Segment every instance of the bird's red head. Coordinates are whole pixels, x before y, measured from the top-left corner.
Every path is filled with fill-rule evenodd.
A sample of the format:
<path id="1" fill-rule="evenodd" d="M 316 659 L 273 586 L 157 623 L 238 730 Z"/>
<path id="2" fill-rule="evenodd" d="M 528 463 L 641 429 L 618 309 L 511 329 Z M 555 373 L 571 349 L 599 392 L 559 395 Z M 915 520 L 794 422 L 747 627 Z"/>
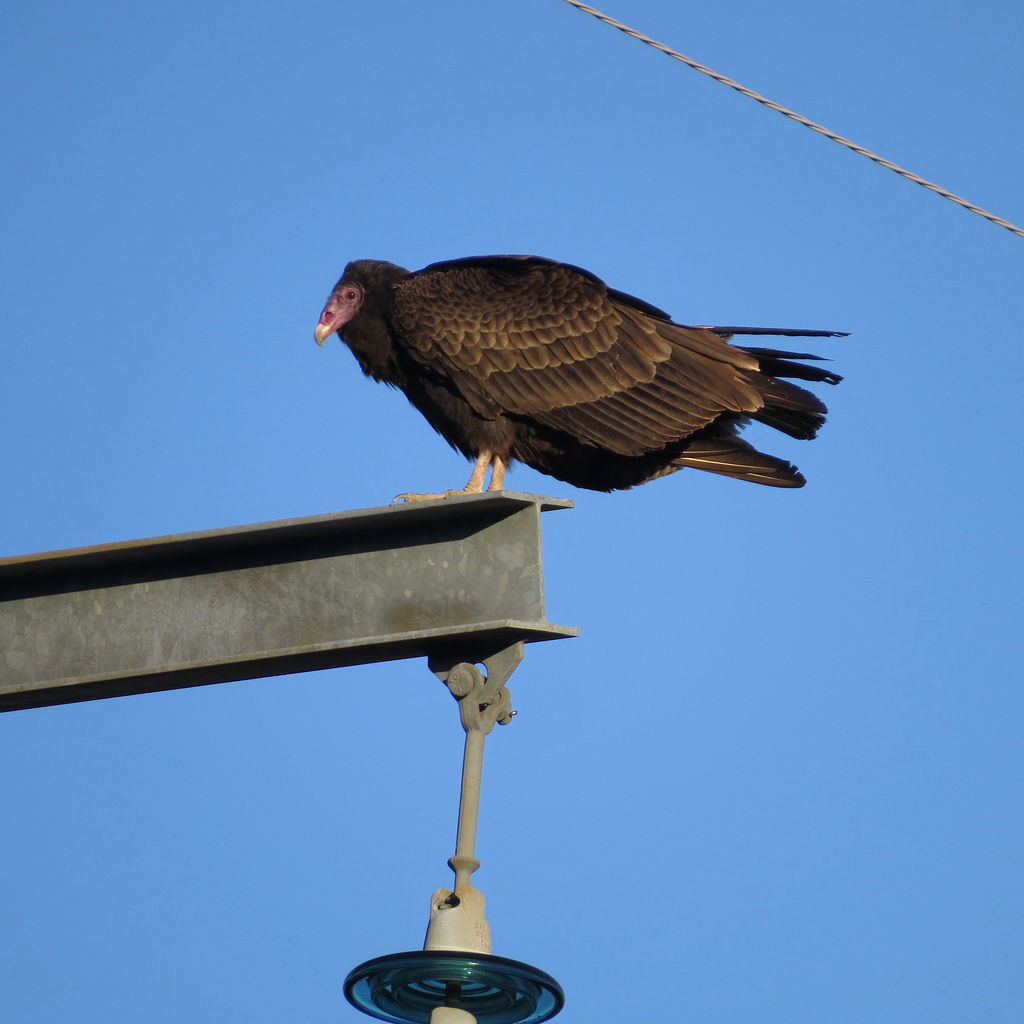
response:
<path id="1" fill-rule="evenodd" d="M 355 282 L 348 282 L 343 279 L 335 288 L 321 314 L 314 335 L 317 344 L 322 346 L 326 338 L 340 329 L 357 315 L 362 305 L 364 295 L 363 288 Z"/>

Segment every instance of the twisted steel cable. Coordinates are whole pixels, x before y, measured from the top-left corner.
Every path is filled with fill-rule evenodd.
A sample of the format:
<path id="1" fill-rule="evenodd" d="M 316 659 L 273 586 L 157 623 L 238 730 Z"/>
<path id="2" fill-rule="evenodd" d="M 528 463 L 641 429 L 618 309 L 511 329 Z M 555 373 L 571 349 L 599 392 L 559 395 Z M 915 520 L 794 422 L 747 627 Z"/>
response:
<path id="1" fill-rule="evenodd" d="M 589 5 L 576 0 L 563 0 L 568 4 L 582 11 L 673 58 L 752 99 L 913 182 L 1023 238 L 1024 230 L 930 181 L 925 179 L 833 132 L 828 129 L 684 55 L 662 43 L 630 27 Z"/>

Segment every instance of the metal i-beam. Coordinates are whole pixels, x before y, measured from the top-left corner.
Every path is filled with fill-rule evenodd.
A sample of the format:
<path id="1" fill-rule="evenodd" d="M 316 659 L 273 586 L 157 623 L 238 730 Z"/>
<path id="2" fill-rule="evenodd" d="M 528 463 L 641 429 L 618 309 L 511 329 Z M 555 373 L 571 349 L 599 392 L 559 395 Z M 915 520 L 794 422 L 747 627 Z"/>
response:
<path id="1" fill-rule="evenodd" d="M 475 662 L 513 644 L 579 635 L 575 628 L 552 625 L 545 618 L 540 531 L 540 511 L 573 507 L 570 501 L 514 492 L 497 492 L 0 559 L 0 712 L 249 678 L 421 656 Z"/>

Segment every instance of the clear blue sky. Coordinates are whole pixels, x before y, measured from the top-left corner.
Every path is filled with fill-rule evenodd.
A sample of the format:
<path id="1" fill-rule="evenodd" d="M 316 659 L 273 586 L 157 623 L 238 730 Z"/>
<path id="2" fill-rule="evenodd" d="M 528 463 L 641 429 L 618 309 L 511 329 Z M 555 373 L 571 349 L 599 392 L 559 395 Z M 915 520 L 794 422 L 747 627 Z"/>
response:
<path id="1" fill-rule="evenodd" d="M 1021 461 L 1019 455 L 1024 242 L 553 0 L 336 3 L 43 1 L 8 8 L 0 41 L 4 136 L 0 555 L 384 505 L 396 492 L 460 485 L 468 468 L 396 394 L 364 381 L 338 341 L 316 348 L 311 334 L 324 298 L 348 259 L 374 256 L 412 267 L 472 253 L 529 252 L 577 263 L 689 322 L 801 326 L 853 332 L 817 347 L 847 380 L 827 393 L 831 421 L 813 444 L 758 435 L 807 474 L 806 489 L 785 492 L 689 472 L 616 496 L 584 493 L 520 467 L 510 487 L 576 498 L 577 509 L 545 517 L 549 618 L 581 627 L 581 639 L 533 646 L 511 687 L 520 716 L 489 741 L 479 851 L 496 952 L 541 966 L 566 987 L 565 1024 L 631 1020 L 722 1024 L 1016 1024 L 1024 1018 L 1021 879 Z M 342 1000 L 341 979 L 360 960 L 420 944 L 431 890 L 449 883 L 461 738 L 453 702 L 419 661 L 26 711 L 1 717 L 0 1017 L 12 1024 L 333 1024 L 363 1019 Z M 604 0 L 608 12 L 1016 223 L 1024 224 L 1022 6 L 1001 0 L 958 3 Z"/>

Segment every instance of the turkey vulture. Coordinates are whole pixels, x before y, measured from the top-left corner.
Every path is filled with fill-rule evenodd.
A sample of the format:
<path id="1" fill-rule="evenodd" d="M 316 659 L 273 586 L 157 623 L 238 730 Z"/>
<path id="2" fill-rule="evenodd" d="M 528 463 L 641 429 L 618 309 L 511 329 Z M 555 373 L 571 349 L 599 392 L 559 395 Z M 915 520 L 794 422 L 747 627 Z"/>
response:
<path id="1" fill-rule="evenodd" d="M 688 467 L 778 487 L 802 487 L 805 478 L 790 463 L 758 451 L 736 435 L 750 418 L 804 440 L 814 437 L 828 410 L 815 395 L 779 377 L 836 384 L 840 376 L 796 360 L 818 360 L 814 355 L 727 344 L 732 335 L 841 336 L 838 332 L 680 325 L 653 305 L 611 288 L 582 268 L 533 256 L 485 256 L 438 262 L 415 273 L 383 261 L 360 260 L 349 263 L 322 311 L 314 338 L 320 345 L 334 331 L 350 347 L 365 375 L 401 390 L 438 433 L 476 465 L 465 488 L 439 494 L 398 496 L 406 501 L 481 492 L 488 468 L 493 468 L 488 490 L 501 490 L 506 467 L 515 459 L 577 487 L 606 491 L 628 488 Z"/>

